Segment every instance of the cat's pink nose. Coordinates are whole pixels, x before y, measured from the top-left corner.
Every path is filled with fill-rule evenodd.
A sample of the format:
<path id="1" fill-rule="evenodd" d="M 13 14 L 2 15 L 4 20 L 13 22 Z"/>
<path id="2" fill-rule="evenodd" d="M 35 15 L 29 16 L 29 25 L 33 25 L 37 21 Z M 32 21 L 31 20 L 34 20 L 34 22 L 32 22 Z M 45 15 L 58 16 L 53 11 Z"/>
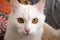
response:
<path id="1" fill-rule="evenodd" d="M 30 29 L 25 29 L 25 32 L 29 33 L 30 31 Z"/>

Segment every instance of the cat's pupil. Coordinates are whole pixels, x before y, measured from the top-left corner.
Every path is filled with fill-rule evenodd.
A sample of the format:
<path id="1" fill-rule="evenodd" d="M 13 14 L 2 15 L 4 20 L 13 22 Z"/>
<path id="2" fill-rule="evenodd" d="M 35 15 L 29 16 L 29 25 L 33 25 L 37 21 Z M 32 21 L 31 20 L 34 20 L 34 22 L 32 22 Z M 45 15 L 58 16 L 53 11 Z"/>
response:
<path id="1" fill-rule="evenodd" d="M 32 21 L 33 25 L 34 24 L 38 23 L 38 19 L 36 18 L 35 17 Z"/>
<path id="2" fill-rule="evenodd" d="M 20 23 L 24 23 L 24 19 L 23 18 L 19 18 L 16 20 Z"/>

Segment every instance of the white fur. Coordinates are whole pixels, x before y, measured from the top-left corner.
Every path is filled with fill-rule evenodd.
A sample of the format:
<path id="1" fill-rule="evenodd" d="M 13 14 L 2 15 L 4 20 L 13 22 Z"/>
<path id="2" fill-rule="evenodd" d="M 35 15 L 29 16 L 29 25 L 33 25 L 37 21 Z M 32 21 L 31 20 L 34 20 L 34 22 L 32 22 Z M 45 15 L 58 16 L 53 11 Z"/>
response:
<path id="1" fill-rule="evenodd" d="M 43 26 L 45 19 L 45 15 L 43 13 L 39 12 L 39 9 L 38 11 L 37 7 L 30 5 L 20 5 L 20 7 L 16 8 L 18 9 L 13 10 L 11 14 L 9 16 L 8 22 L 7 29 L 5 37 L 5 40 L 41 40 L 41 38 L 43 31 Z M 24 23 L 22 24 L 18 23 L 17 18 L 23 18 L 24 19 Z M 24 29 L 25 29 L 25 27 L 29 28 L 30 30 L 29 34 L 31 34 L 27 36 L 26 34 L 25 36 L 26 33 Z M 33 24 L 32 21 L 35 17 L 36 18 L 38 19 L 38 23 L 37 24 Z"/>

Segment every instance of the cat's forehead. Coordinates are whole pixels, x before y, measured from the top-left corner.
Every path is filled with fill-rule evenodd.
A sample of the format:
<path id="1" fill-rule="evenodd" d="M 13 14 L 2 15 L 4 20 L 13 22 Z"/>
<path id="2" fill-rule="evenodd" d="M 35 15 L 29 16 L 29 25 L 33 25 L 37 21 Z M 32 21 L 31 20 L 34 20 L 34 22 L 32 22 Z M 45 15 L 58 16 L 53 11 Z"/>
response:
<path id="1" fill-rule="evenodd" d="M 27 18 L 28 16 L 28 18 L 40 16 L 39 15 L 42 13 L 40 12 L 39 11 L 36 7 L 29 5 L 25 6 L 27 5 L 23 5 L 21 6 L 19 7 L 21 8 L 18 8 L 15 14 L 18 16 L 16 17 L 23 17 Z"/>
<path id="2" fill-rule="evenodd" d="M 43 14 L 41 13 L 40 12 L 36 7 L 29 5 L 25 6 L 27 5 L 23 5 L 21 6 L 17 9 L 16 10 L 14 14 L 15 18 L 23 18 L 27 20 L 27 19 L 40 18 L 40 14 Z"/>

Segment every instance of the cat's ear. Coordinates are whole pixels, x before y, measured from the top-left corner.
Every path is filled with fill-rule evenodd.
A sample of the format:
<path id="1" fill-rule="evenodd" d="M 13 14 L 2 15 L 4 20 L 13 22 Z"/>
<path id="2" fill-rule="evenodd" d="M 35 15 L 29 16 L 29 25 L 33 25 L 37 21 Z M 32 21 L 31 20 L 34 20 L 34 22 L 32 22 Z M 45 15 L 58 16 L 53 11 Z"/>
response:
<path id="1" fill-rule="evenodd" d="M 45 8 L 45 0 L 40 0 L 37 4 L 33 5 L 36 6 L 39 10 L 39 11 L 43 12 Z"/>
<path id="2" fill-rule="evenodd" d="M 21 4 L 17 1 L 19 0 L 9 0 L 9 2 L 13 10 L 15 10 L 20 7 Z"/>

